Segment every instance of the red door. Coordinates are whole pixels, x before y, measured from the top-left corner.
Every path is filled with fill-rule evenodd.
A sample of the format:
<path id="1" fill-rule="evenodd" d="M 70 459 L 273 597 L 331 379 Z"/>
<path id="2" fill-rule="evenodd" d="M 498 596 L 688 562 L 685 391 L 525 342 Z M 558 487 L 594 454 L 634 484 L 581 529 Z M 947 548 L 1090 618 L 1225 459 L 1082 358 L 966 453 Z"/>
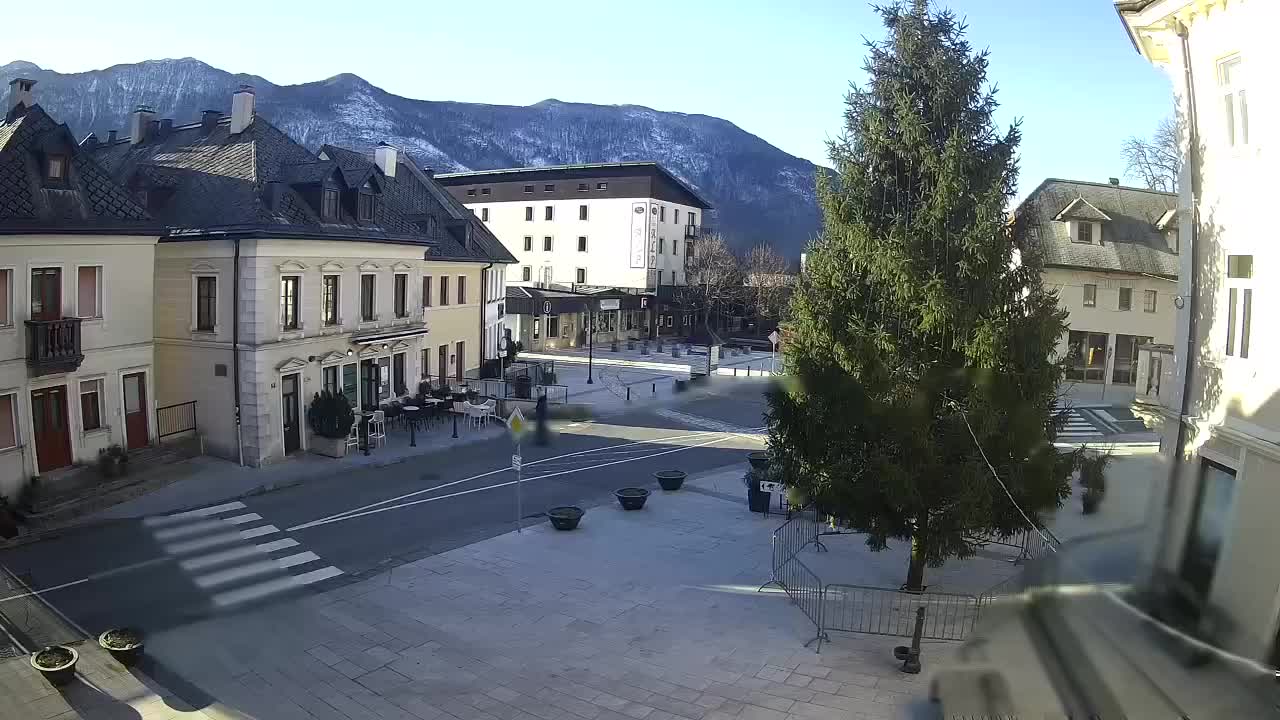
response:
<path id="1" fill-rule="evenodd" d="M 140 372 L 125 375 L 123 379 L 126 443 L 129 450 L 146 447 L 149 443 L 148 419 L 145 384 L 145 373 Z"/>
<path id="2" fill-rule="evenodd" d="M 71 452 L 70 433 L 67 412 L 67 395 L 65 385 L 32 391 L 31 395 L 34 431 L 39 472 L 48 472 L 71 464 Z"/>

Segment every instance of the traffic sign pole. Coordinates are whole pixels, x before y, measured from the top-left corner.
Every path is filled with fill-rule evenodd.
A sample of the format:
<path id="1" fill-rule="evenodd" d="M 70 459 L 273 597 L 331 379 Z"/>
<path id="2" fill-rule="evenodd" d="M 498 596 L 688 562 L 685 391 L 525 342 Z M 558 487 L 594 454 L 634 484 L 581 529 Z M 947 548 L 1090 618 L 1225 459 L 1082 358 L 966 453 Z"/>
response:
<path id="1" fill-rule="evenodd" d="M 516 446 L 516 457 L 517 461 L 515 465 L 517 475 L 516 486 L 516 510 L 517 532 L 522 534 L 522 520 L 523 516 L 522 507 L 522 462 L 521 443 L 517 439 Z"/>

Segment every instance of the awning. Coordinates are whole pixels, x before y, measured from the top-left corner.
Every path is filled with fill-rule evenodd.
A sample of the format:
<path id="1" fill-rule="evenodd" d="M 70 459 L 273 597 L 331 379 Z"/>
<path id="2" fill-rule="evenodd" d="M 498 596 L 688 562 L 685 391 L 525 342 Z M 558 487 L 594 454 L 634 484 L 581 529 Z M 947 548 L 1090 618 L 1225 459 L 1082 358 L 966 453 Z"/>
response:
<path id="1" fill-rule="evenodd" d="M 430 330 L 425 326 L 411 326 L 373 331 L 363 335 L 352 337 L 350 342 L 360 345 L 365 345 L 381 343 L 413 337 L 427 335 Z"/>

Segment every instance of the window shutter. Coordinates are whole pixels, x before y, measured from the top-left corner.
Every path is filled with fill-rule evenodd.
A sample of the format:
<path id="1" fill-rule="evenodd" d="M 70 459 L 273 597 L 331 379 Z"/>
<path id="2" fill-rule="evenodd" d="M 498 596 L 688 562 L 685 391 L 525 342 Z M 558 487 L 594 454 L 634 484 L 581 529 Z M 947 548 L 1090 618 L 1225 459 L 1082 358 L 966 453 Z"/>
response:
<path id="1" fill-rule="evenodd" d="M 94 267 L 80 267 L 78 271 L 78 307 L 81 317 L 98 317 L 100 313 L 97 306 L 98 294 L 97 288 L 98 268 Z"/>

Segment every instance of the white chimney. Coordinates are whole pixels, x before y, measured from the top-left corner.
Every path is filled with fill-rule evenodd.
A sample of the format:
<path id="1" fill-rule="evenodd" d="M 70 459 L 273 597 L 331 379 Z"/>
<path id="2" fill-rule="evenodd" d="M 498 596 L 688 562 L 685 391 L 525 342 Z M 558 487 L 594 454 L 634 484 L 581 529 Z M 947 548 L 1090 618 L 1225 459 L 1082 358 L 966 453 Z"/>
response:
<path id="1" fill-rule="evenodd" d="M 146 105 L 139 105 L 132 114 L 130 128 L 130 144 L 135 145 L 139 144 L 147 138 L 148 131 L 150 127 L 151 120 L 155 113 L 154 109 Z"/>
<path id="2" fill-rule="evenodd" d="M 9 82 L 9 91 L 8 102 L 6 110 L 11 112 L 20 104 L 27 108 L 31 108 L 33 104 L 32 97 L 32 88 L 36 82 L 35 80 L 20 78 L 15 78 Z"/>
<path id="3" fill-rule="evenodd" d="M 374 155 L 375 163 L 386 177 L 395 177 L 398 160 L 398 152 L 396 148 L 384 142 L 379 142 L 375 149 Z"/>
<path id="4" fill-rule="evenodd" d="M 250 126 L 253 120 L 255 112 L 255 101 L 254 88 L 249 85 L 241 85 L 233 95 L 230 131 L 232 135 L 240 133 Z"/>

